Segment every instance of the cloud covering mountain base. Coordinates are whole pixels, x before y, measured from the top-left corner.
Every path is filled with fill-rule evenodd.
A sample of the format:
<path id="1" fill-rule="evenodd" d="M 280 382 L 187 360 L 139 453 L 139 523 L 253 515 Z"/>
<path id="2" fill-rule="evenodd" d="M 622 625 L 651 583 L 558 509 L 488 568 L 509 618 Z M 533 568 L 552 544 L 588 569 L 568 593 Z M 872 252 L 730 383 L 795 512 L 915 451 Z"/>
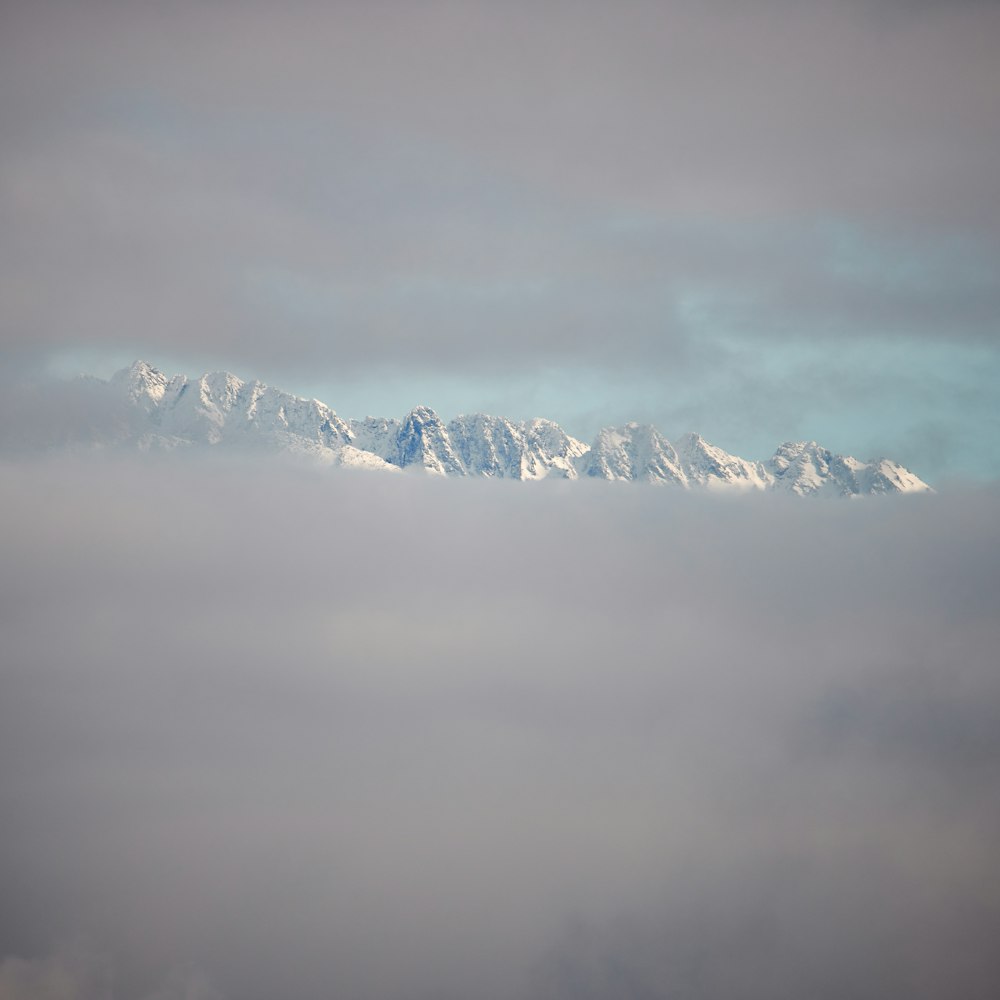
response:
<path id="1" fill-rule="evenodd" d="M 451 477 L 467 476 L 527 480 L 586 477 L 622 481 L 638 481 L 685 489 L 778 490 L 804 496 L 847 496 L 928 491 L 931 487 L 895 461 L 884 458 L 866 462 L 833 453 L 814 442 L 784 442 L 767 462 L 749 461 L 728 453 L 695 434 L 684 434 L 674 445 L 653 426 L 634 423 L 601 429 L 590 448 L 550 420 L 539 418 L 518 422 L 481 413 L 459 416 L 446 425 L 430 407 L 416 406 L 402 419 L 378 417 L 346 421 L 322 401 L 297 396 L 220 370 L 192 380 L 182 375 L 170 376 L 139 360 L 107 381 L 85 376 L 69 381 L 49 380 L 47 384 L 15 382 L 11 392 L 0 392 L 0 455 L 58 450 L 119 449 L 155 452 L 206 448 L 259 457 L 281 455 L 337 466 L 396 472 L 403 468 Z"/>
<path id="2" fill-rule="evenodd" d="M 190 997 L 541 1000 L 702 997 L 744 1000 L 819 997 L 993 998 L 998 980 L 1000 680 L 996 670 L 1000 501 L 995 491 L 805 506 L 783 496 L 729 498 L 549 481 L 529 491 L 515 483 L 352 475 L 168 456 L 154 463 L 135 458 L 17 460 L 0 464 L 0 631 L 3 635 L 0 767 L 3 807 L 0 997 L 21 1000 L 59 982 L 82 1000 Z"/>

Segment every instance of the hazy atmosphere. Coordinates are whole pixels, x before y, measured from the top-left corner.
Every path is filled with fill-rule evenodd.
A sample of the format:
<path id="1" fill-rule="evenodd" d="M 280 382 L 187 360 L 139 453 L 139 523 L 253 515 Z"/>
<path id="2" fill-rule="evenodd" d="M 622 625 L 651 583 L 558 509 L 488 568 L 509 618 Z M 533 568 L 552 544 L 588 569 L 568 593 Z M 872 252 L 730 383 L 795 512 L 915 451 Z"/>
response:
<path id="1" fill-rule="evenodd" d="M 0 15 L 0 199 L 4 366 L 8 372 L 106 375 L 137 358 L 189 375 L 220 367 L 323 400 L 345 416 L 398 415 L 422 402 L 449 416 L 475 410 L 557 420 L 579 438 L 624 420 L 653 421 L 668 437 L 694 430 L 738 455 L 764 459 L 778 441 L 809 438 L 862 459 L 889 454 L 933 484 L 949 477 L 995 479 L 1000 473 L 998 310 L 1000 306 L 1000 59 L 1000 6 L 986 0 L 937 4 L 917 0 L 636 2 L 179 2 L 150 3 L 7 1 Z"/>
<path id="2" fill-rule="evenodd" d="M 0 602 L 5 663 L 0 728 L 3 911 L 0 997 L 10 998 L 399 998 L 713 998 L 884 997 L 992 999 L 998 979 L 1000 682 L 996 667 L 1000 504 L 995 493 L 835 502 L 690 496 L 648 487 L 451 481 L 297 471 L 263 477 L 255 467 L 167 462 L 44 463 L 0 468 L 5 514 Z"/>
<path id="3" fill-rule="evenodd" d="M 0 2 L 0 1000 L 995 1000 L 1000 995 L 1000 5 L 992 2 Z M 762 470 L 757 493 L 603 481 L 588 477 L 596 433 L 629 420 L 655 424 L 672 442 L 689 430 L 748 460 L 768 459 L 780 441 L 871 486 L 830 500 L 774 490 L 782 468 Z M 484 410 L 519 422 L 545 416 L 540 483 L 459 460 L 451 480 L 410 467 L 398 440 L 351 451 L 356 467 L 335 463 L 379 423 L 337 421 L 335 413 L 248 382 L 320 399 L 344 417 L 403 417 L 417 403 L 445 419 Z M 172 375 L 229 369 L 211 388 Z M 691 450 L 690 483 L 718 454 Z"/>

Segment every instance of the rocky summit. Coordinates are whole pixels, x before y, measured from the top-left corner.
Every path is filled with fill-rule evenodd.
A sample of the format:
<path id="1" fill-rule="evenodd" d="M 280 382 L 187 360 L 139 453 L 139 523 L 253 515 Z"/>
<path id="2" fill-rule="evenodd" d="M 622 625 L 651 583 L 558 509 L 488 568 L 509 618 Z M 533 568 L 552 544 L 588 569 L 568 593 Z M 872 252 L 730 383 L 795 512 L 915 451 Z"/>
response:
<path id="1" fill-rule="evenodd" d="M 867 461 L 832 453 L 815 442 L 785 442 L 764 462 L 736 457 L 691 432 L 672 442 L 652 425 L 635 423 L 601 429 L 590 445 L 569 435 L 558 424 L 542 418 L 520 421 L 480 413 L 459 416 L 446 424 L 429 406 L 417 406 L 401 419 L 377 417 L 347 421 L 324 403 L 295 396 L 256 381 L 244 381 L 227 372 L 215 372 L 193 379 L 180 375 L 169 377 L 140 360 L 99 385 L 106 404 L 117 416 L 90 444 L 133 447 L 146 451 L 204 447 L 281 452 L 310 456 L 326 464 L 394 471 L 412 469 L 447 477 L 488 477 L 524 480 L 551 478 L 645 482 L 687 490 L 776 491 L 798 495 L 839 496 L 926 492 L 931 488 L 906 468 L 885 457 Z"/>

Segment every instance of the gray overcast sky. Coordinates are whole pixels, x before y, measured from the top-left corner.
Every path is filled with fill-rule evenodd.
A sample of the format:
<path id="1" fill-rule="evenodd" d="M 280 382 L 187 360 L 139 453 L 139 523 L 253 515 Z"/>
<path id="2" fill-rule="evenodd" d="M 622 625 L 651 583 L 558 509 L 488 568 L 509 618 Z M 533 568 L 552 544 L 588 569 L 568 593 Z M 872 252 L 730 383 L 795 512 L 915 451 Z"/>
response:
<path id="1" fill-rule="evenodd" d="M 996 483 L 963 490 L 960 477 L 1000 479 L 1000 58 L 1000 4 L 754 2 L 129 2 L 24 2 L 0 3 L 0 421 L 36 423 L 34 441 L 85 407 L 84 393 L 64 392 L 53 415 L 29 393 L 46 373 L 108 372 L 138 357 L 188 375 L 222 367 L 327 401 L 345 415 L 400 414 L 414 404 L 555 418 L 581 438 L 614 421 L 650 419 L 670 436 L 690 429 L 751 458 L 799 436 L 863 457 L 888 453 L 943 489 L 936 495 L 857 503 L 795 503 L 782 496 L 726 498 L 584 484 L 450 481 L 247 464 L 215 455 L 0 457 L 0 1000 L 330 1000 L 589 1000 L 871 998 L 995 1000 L 998 966 L 1000 507 Z"/>
<path id="2" fill-rule="evenodd" d="M 671 436 L 693 428 L 731 450 L 759 458 L 783 438 L 812 438 L 860 457 L 889 453 L 928 479 L 1000 476 L 1000 112 L 1000 5 L 984 2 L 538 3 L 234 3 L 7 2 L 0 8 L 0 335 L 7 374 L 87 370 L 103 375 L 137 357 L 192 375 L 219 366 L 324 399 L 345 415 L 397 414 L 422 401 L 449 415 L 475 409 L 557 419 L 579 437 L 626 419 L 652 420 Z"/>
<path id="3" fill-rule="evenodd" d="M 65 457 L 0 464 L 0 688 L 0 886 L 0 996 L 5 1000 L 330 1000 L 331 996 L 372 1000 L 800 1000 L 804 997 L 994 1000 L 1000 971 L 999 798 L 1000 499 L 996 490 L 825 504 L 778 496 L 725 498 L 589 482 L 525 484 L 271 469 L 191 456 L 157 461 Z"/>

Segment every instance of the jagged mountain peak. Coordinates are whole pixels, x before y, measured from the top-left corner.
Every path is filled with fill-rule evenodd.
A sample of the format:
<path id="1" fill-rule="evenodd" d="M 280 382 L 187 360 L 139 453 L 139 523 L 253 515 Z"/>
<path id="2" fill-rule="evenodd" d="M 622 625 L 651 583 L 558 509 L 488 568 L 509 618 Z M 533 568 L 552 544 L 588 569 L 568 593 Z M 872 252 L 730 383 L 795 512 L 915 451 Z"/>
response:
<path id="1" fill-rule="evenodd" d="M 206 374 L 199 380 L 207 386 L 213 393 L 231 395 L 235 395 L 247 384 L 241 379 L 230 372 L 222 370 Z"/>
<path id="2" fill-rule="evenodd" d="M 422 404 L 411 410 L 403 420 L 396 437 L 395 446 L 389 452 L 389 461 L 401 468 L 416 466 L 429 472 L 443 475 L 460 476 L 467 474 L 465 468 L 455 451 L 443 422 L 433 409 Z"/>
<path id="3" fill-rule="evenodd" d="M 295 396 L 256 381 L 245 381 L 227 371 L 211 372 L 191 380 L 181 374 L 170 378 L 146 361 L 137 361 L 103 384 L 133 415 L 121 424 L 117 440 L 147 449 L 222 445 L 301 453 L 331 464 L 388 469 L 414 468 L 438 475 L 531 479 L 584 477 L 665 484 L 686 489 L 733 490 L 776 490 L 801 495 L 855 496 L 861 494 L 928 491 L 929 487 L 905 468 L 885 457 L 869 462 L 835 454 L 814 441 L 784 441 L 766 462 L 749 461 L 731 454 L 690 431 L 672 442 L 651 424 L 633 421 L 599 430 L 590 446 L 570 436 L 556 422 L 540 417 L 521 422 L 480 412 L 462 414 L 446 424 L 433 408 L 424 404 L 415 405 L 402 419 L 375 417 L 346 422 L 322 401 Z"/>
<path id="4" fill-rule="evenodd" d="M 851 456 L 838 455 L 814 441 L 790 441 L 782 443 L 767 464 L 777 487 L 799 495 L 828 495 L 851 496 L 897 492 L 927 492 L 931 488 L 912 473 L 893 461 L 882 458 L 864 462 Z"/>
<path id="5" fill-rule="evenodd" d="M 162 398 L 169 380 L 166 375 L 145 361 L 138 360 L 131 365 L 117 372 L 112 376 L 111 383 L 124 389 L 129 399 L 136 402 L 142 401 L 146 404 L 159 402 Z"/>
<path id="6" fill-rule="evenodd" d="M 832 456 L 832 452 L 814 440 L 789 440 L 780 444 L 775 451 L 775 456 L 780 456 L 789 461 L 793 461 L 803 456 L 812 456 L 820 458 L 828 458 Z"/>
<path id="7" fill-rule="evenodd" d="M 113 380 L 121 381 L 129 379 L 142 378 L 166 379 L 164 373 L 149 363 L 140 359 L 138 359 L 130 365 L 116 372 L 112 377 Z"/>
<path id="8" fill-rule="evenodd" d="M 434 409 L 424 404 L 419 404 L 412 407 L 404 419 L 418 423 L 425 424 L 441 423 L 441 419 Z"/>
<path id="9" fill-rule="evenodd" d="M 670 483 L 686 486 L 686 477 L 679 463 L 676 451 L 671 443 L 654 426 L 633 421 L 618 427 L 607 427 L 598 432 L 590 452 L 583 460 L 583 473 L 589 477 L 613 480 L 640 481 Z"/>

